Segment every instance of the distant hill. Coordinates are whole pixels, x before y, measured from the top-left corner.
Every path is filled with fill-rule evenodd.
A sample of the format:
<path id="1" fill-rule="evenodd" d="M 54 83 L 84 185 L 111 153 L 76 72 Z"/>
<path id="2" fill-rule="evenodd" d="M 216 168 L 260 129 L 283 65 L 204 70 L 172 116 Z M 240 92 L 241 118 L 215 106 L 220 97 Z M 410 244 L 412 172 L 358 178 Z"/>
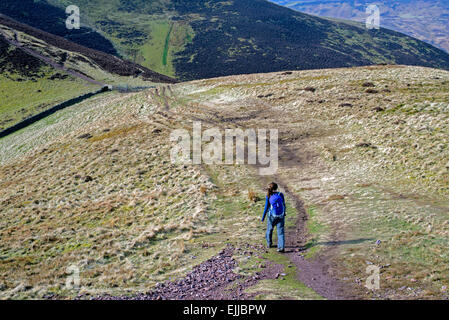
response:
<path id="1" fill-rule="evenodd" d="M 360 21 L 366 20 L 366 9 L 369 4 L 377 4 L 381 13 L 381 22 L 384 27 L 401 32 L 427 42 L 437 47 L 449 52 L 449 30 L 448 26 L 449 16 L 449 1 L 439 0 L 400 0 L 392 1 L 382 0 L 372 1 L 360 0 L 356 1 L 334 0 L 305 0 L 301 1 L 293 0 L 269 0 L 271 1 L 305 13 L 328 17 Z"/>
<path id="2" fill-rule="evenodd" d="M 86 93 L 99 90 L 103 85 L 123 85 L 148 86 L 156 82 L 173 83 L 174 79 L 159 74 L 131 62 L 122 60 L 117 57 L 76 44 L 59 37 L 25 25 L 0 15 L 0 131 L 10 127 L 25 119 L 50 108 L 54 105 L 79 96 Z"/>
<path id="3" fill-rule="evenodd" d="M 94 30 L 83 25 L 80 30 L 68 30 L 65 24 L 65 20 L 67 16 L 64 9 L 55 6 L 41 0 L 22 0 L 18 1 L 2 0 L 0 3 L 0 12 L 17 20 L 33 27 L 50 32 L 54 34 L 88 47 L 112 54 L 118 54 L 112 42 Z"/>
<path id="4" fill-rule="evenodd" d="M 41 40 L 45 42 L 48 46 L 52 46 L 58 49 L 80 54 L 91 60 L 101 68 L 109 73 L 124 76 L 139 76 L 145 79 L 157 82 L 173 83 L 175 80 L 166 76 L 157 73 L 130 61 L 123 60 L 117 57 L 98 50 L 94 50 L 89 48 L 67 40 L 63 38 L 16 21 L 4 15 L 0 14 L 0 24 Z"/>
<path id="5" fill-rule="evenodd" d="M 89 28 L 111 42 L 119 55 L 157 72 L 184 80 L 198 79 L 237 74 L 243 74 L 287 70 L 297 70 L 357 66 L 387 63 L 413 65 L 449 69 L 449 54 L 428 44 L 400 33 L 385 29 L 368 31 L 363 25 L 329 20 L 305 14 L 262 0 L 213 1 L 209 0 L 156 0 L 152 1 L 132 0 L 80 0 L 76 2 L 80 8 L 83 27 Z M 63 0 L 34 1 L 24 0 L 18 4 L 12 0 L 1 0 L 0 12 L 6 12 L 16 19 L 30 23 L 52 33 L 62 33 L 59 25 L 63 24 L 67 16 L 64 9 L 70 2 Z M 85 40 L 74 37 L 79 33 L 71 33 L 66 30 L 64 36 L 80 43 Z M 54 5 L 52 16 L 42 9 Z M 97 47 L 96 43 L 89 41 L 86 45 Z"/>

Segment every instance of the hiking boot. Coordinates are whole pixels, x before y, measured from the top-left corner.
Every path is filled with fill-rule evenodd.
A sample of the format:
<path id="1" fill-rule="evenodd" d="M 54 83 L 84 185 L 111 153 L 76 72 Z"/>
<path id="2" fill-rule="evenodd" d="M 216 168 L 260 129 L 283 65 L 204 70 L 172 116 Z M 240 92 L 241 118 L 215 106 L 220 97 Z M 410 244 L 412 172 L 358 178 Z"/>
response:
<path id="1" fill-rule="evenodd" d="M 281 253 L 285 253 L 285 249 L 278 249 L 277 252 Z"/>

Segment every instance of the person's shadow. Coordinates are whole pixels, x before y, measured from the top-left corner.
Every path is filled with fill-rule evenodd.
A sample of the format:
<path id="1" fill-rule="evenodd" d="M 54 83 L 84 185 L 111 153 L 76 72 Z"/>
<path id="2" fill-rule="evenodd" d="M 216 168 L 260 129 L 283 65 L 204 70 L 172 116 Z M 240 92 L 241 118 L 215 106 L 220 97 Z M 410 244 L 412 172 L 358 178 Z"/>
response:
<path id="1" fill-rule="evenodd" d="M 314 240 L 312 240 L 304 246 L 286 246 L 286 253 L 287 252 L 292 252 L 299 249 L 299 251 L 304 251 L 312 248 L 313 247 L 321 245 L 322 246 L 332 246 L 347 245 L 351 245 L 363 243 L 369 241 L 373 241 L 376 239 L 372 238 L 360 238 L 362 239 L 358 239 L 339 241 L 318 242 L 313 239 Z M 291 250 L 287 250 L 288 249 L 293 249 Z"/>

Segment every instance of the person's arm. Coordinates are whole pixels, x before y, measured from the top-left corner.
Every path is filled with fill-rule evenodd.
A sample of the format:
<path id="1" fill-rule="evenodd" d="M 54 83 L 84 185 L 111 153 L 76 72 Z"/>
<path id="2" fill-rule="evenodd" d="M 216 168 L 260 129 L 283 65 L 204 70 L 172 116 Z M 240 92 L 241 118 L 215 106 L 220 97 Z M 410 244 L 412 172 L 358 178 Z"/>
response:
<path id="1" fill-rule="evenodd" d="M 286 217 L 286 204 L 285 200 L 284 195 L 283 193 L 279 194 L 281 195 L 283 202 L 284 210 L 284 214 Z"/>
<path id="2" fill-rule="evenodd" d="M 262 223 L 264 221 L 269 208 L 269 199 L 270 198 L 266 197 L 266 201 L 264 210 L 262 219 Z"/>

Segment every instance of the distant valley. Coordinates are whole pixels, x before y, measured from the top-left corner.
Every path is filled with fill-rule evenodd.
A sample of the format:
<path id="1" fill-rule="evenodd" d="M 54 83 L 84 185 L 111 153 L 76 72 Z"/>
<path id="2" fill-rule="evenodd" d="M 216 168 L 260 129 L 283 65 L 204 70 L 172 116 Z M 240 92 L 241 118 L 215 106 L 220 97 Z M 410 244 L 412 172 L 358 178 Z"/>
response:
<path id="1" fill-rule="evenodd" d="M 360 21 L 365 21 L 367 16 L 366 11 L 367 6 L 371 4 L 378 5 L 381 13 L 381 26 L 401 32 L 432 44 L 437 47 L 449 52 L 449 2 L 441 0 L 428 0 L 370 1 L 360 0 L 356 1 L 326 0 L 299 1 L 283 0 L 270 0 L 273 2 L 303 12 L 319 16 L 329 17 Z"/>

